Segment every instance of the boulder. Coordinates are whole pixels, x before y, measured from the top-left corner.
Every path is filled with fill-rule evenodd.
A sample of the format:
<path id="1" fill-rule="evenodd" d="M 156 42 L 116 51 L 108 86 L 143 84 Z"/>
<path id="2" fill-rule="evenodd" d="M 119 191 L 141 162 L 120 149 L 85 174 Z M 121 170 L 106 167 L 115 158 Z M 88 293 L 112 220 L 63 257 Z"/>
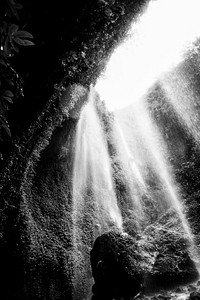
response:
<path id="1" fill-rule="evenodd" d="M 92 272 L 95 282 L 93 289 L 93 300 L 100 299 L 104 300 L 117 299 L 124 297 L 128 299 L 138 294 L 142 289 L 143 270 L 148 267 L 148 262 L 144 261 L 144 257 L 139 249 L 139 245 L 136 240 L 126 234 L 111 231 L 111 232 L 106 233 L 97 238 L 91 251 L 91 260 Z"/>
<path id="2" fill-rule="evenodd" d="M 91 251 L 91 261 L 92 273 L 95 283 L 93 287 L 93 300 L 131 299 L 139 293 L 142 292 L 147 295 L 157 293 L 163 290 L 169 290 L 197 281 L 199 276 L 197 269 L 194 262 L 190 256 L 190 244 L 180 227 L 180 222 L 178 222 L 175 214 L 170 212 L 167 216 L 147 228 L 140 237 L 135 238 L 127 234 L 113 231 L 105 233 L 97 238 Z"/>

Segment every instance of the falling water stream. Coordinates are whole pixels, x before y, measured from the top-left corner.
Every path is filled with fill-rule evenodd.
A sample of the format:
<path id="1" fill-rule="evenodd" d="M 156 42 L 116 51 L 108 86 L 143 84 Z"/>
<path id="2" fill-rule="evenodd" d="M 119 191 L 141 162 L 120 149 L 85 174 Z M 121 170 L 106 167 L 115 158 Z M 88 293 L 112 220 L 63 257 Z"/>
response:
<path id="1" fill-rule="evenodd" d="M 88 104 L 83 108 L 77 128 L 75 149 L 76 151 L 75 156 L 73 176 L 73 199 L 74 197 L 73 205 L 74 221 L 80 217 L 80 213 L 84 208 L 84 194 L 89 187 L 96 203 L 96 207 L 103 213 L 116 224 L 119 229 L 122 229 L 122 217 L 118 206 L 113 183 L 111 164 L 106 141 L 106 138 L 99 120 L 95 106 L 95 95 L 93 87 L 91 85 L 88 97 Z"/>
<path id="2" fill-rule="evenodd" d="M 141 194 L 148 194 L 147 176 L 144 170 L 146 165 L 150 166 L 151 170 L 155 173 L 162 186 L 163 200 L 163 207 L 172 207 L 176 212 L 180 220 L 184 232 L 191 244 L 190 252 L 194 260 L 199 264 L 199 260 L 193 234 L 185 214 L 181 191 L 176 182 L 167 145 L 158 125 L 153 118 L 148 108 L 147 101 L 149 90 L 156 82 L 160 82 L 167 99 L 174 109 L 181 121 L 196 141 L 199 144 L 200 116 L 197 112 L 198 96 L 192 89 L 188 79 L 177 69 L 178 65 L 184 62 L 186 52 L 192 52 L 194 42 L 200 35 L 200 20 L 198 11 L 199 1 L 162 0 L 158 1 L 151 0 L 145 11 L 132 26 L 127 39 L 113 54 L 104 73 L 97 82 L 95 87 L 91 86 L 88 95 L 88 102 L 82 110 L 77 127 L 75 143 L 75 153 L 73 177 L 73 205 L 74 237 L 78 235 L 78 224 L 83 215 L 87 200 L 86 193 L 90 190 L 99 228 L 99 234 L 103 232 L 102 225 L 109 229 L 109 222 L 115 225 L 118 230 L 123 231 L 123 218 L 116 195 L 111 159 L 107 143 L 107 137 L 95 105 L 96 95 L 100 96 L 100 101 L 104 100 L 108 109 L 113 112 L 114 118 L 112 132 L 112 137 L 116 150 L 116 156 L 129 178 L 127 182 L 135 209 L 144 218 L 143 206 Z M 123 107 L 127 107 L 127 111 L 131 114 L 131 120 L 127 117 L 126 121 L 132 129 L 128 133 L 119 116 Z"/>

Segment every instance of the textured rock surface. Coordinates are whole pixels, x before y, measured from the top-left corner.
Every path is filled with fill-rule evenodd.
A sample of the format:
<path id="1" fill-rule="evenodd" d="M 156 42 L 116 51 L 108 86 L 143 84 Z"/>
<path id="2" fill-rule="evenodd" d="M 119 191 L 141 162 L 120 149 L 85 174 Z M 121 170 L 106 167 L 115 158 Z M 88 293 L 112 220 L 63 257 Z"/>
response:
<path id="1" fill-rule="evenodd" d="M 153 293 L 157 292 L 161 290 L 167 290 L 174 289 L 175 287 L 189 284 L 198 280 L 199 276 L 196 266 L 190 254 L 191 249 L 191 242 L 188 240 L 180 226 L 180 223 L 176 217 L 176 215 L 170 212 L 171 213 L 167 214 L 157 222 L 145 230 L 144 235 L 148 239 L 148 243 L 155 245 L 156 254 L 155 261 L 152 267 L 151 271 L 146 277 L 144 283 L 144 289 L 145 293 Z"/>
<path id="2" fill-rule="evenodd" d="M 71 205 L 71 182 L 73 147 L 74 132 L 77 120 L 70 117 L 70 111 L 75 105 L 77 101 L 84 103 L 88 91 L 80 86 L 74 86 L 67 89 L 61 100 L 57 117 L 64 121 L 60 127 L 53 117 L 49 120 L 51 126 L 47 125 L 47 119 L 41 128 L 36 126 L 30 129 L 30 144 L 21 145 L 10 161 L 4 177 L 1 178 L 1 194 L 2 198 L 1 207 L 2 211 L 1 220 L 1 232 L 0 249 L 1 271 L 3 276 L 2 287 L 2 293 L 8 297 L 3 299 L 43 299 L 61 299 L 72 298 L 73 262 L 72 232 Z M 32 130 L 37 132 L 39 128 L 43 132 L 38 136 L 31 136 Z"/>
<path id="3" fill-rule="evenodd" d="M 199 275 L 195 265 L 189 254 L 189 242 L 184 236 L 176 216 L 173 212 L 169 212 L 158 222 L 150 226 L 146 229 L 138 240 L 128 235 L 114 232 L 109 232 L 102 235 L 95 242 L 91 254 L 91 261 L 93 276 L 96 284 L 93 287 L 94 299 L 130 299 L 141 291 L 145 294 L 153 294 L 165 290 L 171 290 L 179 286 L 186 285 L 198 280 Z"/>
<path id="4" fill-rule="evenodd" d="M 63 5 L 58 5 L 45 1 L 39 10 L 37 1 L 28 1 L 34 7 L 32 23 L 33 27 L 31 31 L 39 42 L 38 55 L 32 57 L 32 50 L 26 58 L 24 66 L 24 72 L 28 77 L 25 88 L 25 104 L 20 104 L 17 113 L 13 112 L 14 125 L 18 124 L 20 118 L 20 128 L 16 127 L 16 134 L 22 137 L 16 142 L 11 156 L 1 170 L 0 187 L 0 269 L 1 281 L 0 298 L 4 300 L 62 300 L 67 299 L 82 300 L 88 297 L 87 291 L 92 283 L 89 256 L 89 252 L 95 235 L 89 231 L 96 221 L 96 215 L 92 215 L 87 206 L 88 214 L 81 229 L 80 244 L 74 249 L 73 241 L 72 222 L 71 179 L 73 148 L 73 133 L 77 121 L 78 111 L 72 98 L 68 101 L 62 97 L 64 89 L 75 83 L 81 84 L 87 87 L 94 82 L 105 65 L 109 55 L 124 35 L 130 21 L 138 10 L 139 4 L 146 1 L 121 0 L 117 1 L 99 1 L 83 0 L 73 2 L 73 14 L 71 8 L 67 10 L 67 18 L 65 9 L 66 1 L 61 1 Z M 101 262 L 101 254 L 105 259 L 109 278 L 105 276 L 102 280 L 108 279 L 111 295 L 114 289 L 117 298 L 125 291 L 127 297 L 134 295 L 141 289 L 141 284 L 144 274 L 149 274 L 145 278 L 145 288 L 149 291 L 149 282 L 160 284 L 159 289 L 164 285 L 160 279 L 163 263 L 162 256 L 156 256 L 155 241 L 161 246 L 162 242 L 159 237 L 169 231 L 156 226 L 151 228 L 155 236 L 146 231 L 146 239 L 137 240 L 138 244 L 129 237 L 113 235 L 111 241 L 98 256 L 94 263 L 98 265 L 98 271 L 94 271 L 95 279 L 101 278 L 105 265 Z M 185 265 L 182 264 L 184 283 L 188 279 L 188 275 L 192 275 L 189 279 L 193 280 L 196 275 L 196 270 L 186 253 Z M 107 258 L 107 251 L 113 259 L 111 269 Z M 134 282 L 134 291 L 126 285 Z M 170 233 L 167 245 L 171 242 L 171 234 L 176 239 L 176 235 Z M 56 32 L 55 27 L 59 33 L 56 37 L 56 42 L 52 42 Z M 48 23 L 44 22 L 44 15 L 48 16 Z M 192 272 L 185 272 L 187 264 Z M 100 292 L 101 283 L 94 291 Z M 168 270 L 164 278 L 170 279 Z M 175 252 L 167 250 L 168 256 Z M 78 108 L 83 99 L 78 99 Z M 113 269 L 117 271 L 112 279 Z M 45 56 L 51 50 L 51 56 Z M 74 273 L 78 274 L 74 282 Z M 171 264 L 175 259 L 168 259 Z M 124 279 L 121 283 L 120 273 Z M 40 20 L 36 17 L 39 11 Z M 150 236 L 151 242 L 146 242 Z M 115 253 L 120 253 L 118 259 Z M 62 9 L 62 18 L 59 16 Z M 19 63 L 24 60 L 24 55 Z M 27 132 L 27 126 L 31 125 Z M 126 266 L 132 266 L 126 270 Z M 26 116 L 24 109 L 28 112 Z"/>
<path id="5" fill-rule="evenodd" d="M 132 297 L 141 291 L 142 285 L 143 269 L 141 265 L 144 261 L 141 250 L 138 246 L 137 241 L 126 235 L 114 232 L 110 232 L 104 234 L 97 239 L 91 252 L 91 261 L 93 276 L 96 284 L 93 287 L 94 299 L 118 299 L 121 297 Z"/>
<path id="6" fill-rule="evenodd" d="M 83 300 L 83 292 L 88 289 L 90 237 L 81 242 L 80 249 L 74 252 L 72 237 L 72 226 L 71 177 L 73 149 L 73 134 L 76 122 L 77 111 L 72 98 L 65 101 L 63 106 L 63 91 L 74 84 L 82 85 L 86 88 L 95 81 L 105 66 L 108 57 L 118 43 L 123 37 L 131 20 L 139 9 L 138 1 L 117 1 L 110 6 L 101 1 L 76 1 L 66 9 L 66 1 L 60 1 L 56 5 L 46 1 L 39 4 L 35 1 L 26 1 L 27 9 L 30 13 L 30 30 L 34 35 L 36 47 L 26 55 L 19 57 L 18 65 L 22 65 L 27 78 L 25 85 L 25 101 L 12 113 L 14 132 L 18 137 L 9 150 L 4 148 L 5 156 L 9 158 L 1 169 L 0 186 L 0 266 L 1 284 L 0 299 L 48 300 L 77 299 Z M 74 289 L 74 259 L 79 263 L 79 283 Z M 106 12 L 109 7 L 111 13 L 110 17 Z"/>

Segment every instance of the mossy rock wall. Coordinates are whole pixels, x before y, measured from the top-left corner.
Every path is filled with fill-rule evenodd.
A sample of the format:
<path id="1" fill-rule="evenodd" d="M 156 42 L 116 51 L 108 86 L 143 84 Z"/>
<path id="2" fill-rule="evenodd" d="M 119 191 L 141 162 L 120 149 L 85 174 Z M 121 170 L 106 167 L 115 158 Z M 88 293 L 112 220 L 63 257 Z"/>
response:
<path id="1" fill-rule="evenodd" d="M 31 99 L 32 104 L 28 110 L 28 104 L 22 107 L 28 112 L 24 114 L 20 105 L 16 112 L 11 112 L 13 127 L 19 123 L 19 128 L 13 131 L 15 137 L 8 150 L 4 149 L 4 153 L 7 158 L 1 168 L 0 189 L 1 200 L 0 205 L 0 271 L 2 280 L 0 294 L 0 299 L 26 299 L 30 300 L 41 299 L 60 299 L 83 299 L 83 292 L 87 278 L 87 273 L 83 273 L 80 291 L 75 292 L 73 279 L 74 275 L 73 260 L 75 255 L 72 240 L 72 218 L 71 185 L 74 131 L 77 121 L 73 110 L 76 105 L 81 109 L 80 103 L 84 104 L 88 86 L 95 82 L 100 73 L 104 69 L 107 59 L 115 47 L 123 38 L 131 21 L 139 10 L 141 4 L 147 1 L 90 1 L 85 0 L 77 4 L 79 8 L 73 18 L 73 13 L 70 19 L 72 29 L 69 35 L 65 30 L 57 45 L 58 51 L 53 47 L 55 51 L 50 54 L 55 58 L 52 67 L 48 69 L 49 74 L 39 71 L 38 65 L 34 68 L 25 87 L 26 93 L 25 100 Z M 31 31 L 36 38 L 41 39 L 40 32 L 41 28 L 34 29 L 34 23 Z M 45 48 L 40 49 L 43 53 L 52 44 L 48 34 L 48 40 Z M 88 256 L 90 247 L 87 239 L 83 245 Z M 50 4 L 49 21 L 53 11 Z M 37 79 L 41 83 L 37 92 Z M 70 96 L 75 87 L 77 92 Z M 31 59 L 37 61 L 31 57 L 26 57 L 27 61 Z M 86 272 L 83 267 L 80 263 L 80 269 Z M 80 257 L 81 262 L 86 258 Z M 38 10 L 36 4 L 34 12 Z"/>
<path id="2" fill-rule="evenodd" d="M 71 184 L 73 153 L 73 141 L 75 128 L 77 120 L 70 117 L 67 113 L 73 106 L 75 102 L 79 100 L 84 102 L 87 97 L 87 90 L 77 85 L 75 89 L 70 87 L 64 94 L 61 101 L 58 116 L 63 119 L 62 126 L 57 123 L 52 123 L 46 129 L 41 136 L 35 138 L 33 148 L 33 140 L 29 148 L 18 147 L 12 157 L 2 178 L 2 198 L 1 207 L 2 211 L 1 222 L 2 227 L 1 236 L 1 256 L 2 274 L 4 278 L 2 286 L 3 290 L 3 294 L 7 295 L 7 299 L 14 297 L 17 299 L 64 299 L 72 297 L 72 277 L 73 268 L 70 254 L 72 245 L 71 237 L 72 231 L 71 198 Z M 79 89 L 78 95 L 71 95 L 72 91 Z M 29 132 L 31 137 L 34 126 Z M 21 156 L 20 150 L 24 152 Z"/>

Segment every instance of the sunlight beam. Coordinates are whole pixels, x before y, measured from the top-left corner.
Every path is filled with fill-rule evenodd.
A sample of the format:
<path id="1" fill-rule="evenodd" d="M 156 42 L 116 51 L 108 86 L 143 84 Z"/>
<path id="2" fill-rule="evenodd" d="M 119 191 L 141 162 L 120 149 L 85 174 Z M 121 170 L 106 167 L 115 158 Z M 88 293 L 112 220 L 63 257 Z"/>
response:
<path id="1" fill-rule="evenodd" d="M 200 19 L 199 15 L 200 7 L 200 0 L 152 0 L 143 14 L 139 17 L 137 22 L 132 25 L 126 41 L 120 45 L 114 52 L 109 61 L 105 71 L 97 82 L 95 89 L 99 92 L 101 99 L 105 101 L 109 110 L 119 109 L 139 100 L 145 94 L 147 90 L 159 77 L 163 73 L 169 71 L 184 59 L 184 54 L 188 49 L 192 48 L 192 44 L 200 35 Z"/>

